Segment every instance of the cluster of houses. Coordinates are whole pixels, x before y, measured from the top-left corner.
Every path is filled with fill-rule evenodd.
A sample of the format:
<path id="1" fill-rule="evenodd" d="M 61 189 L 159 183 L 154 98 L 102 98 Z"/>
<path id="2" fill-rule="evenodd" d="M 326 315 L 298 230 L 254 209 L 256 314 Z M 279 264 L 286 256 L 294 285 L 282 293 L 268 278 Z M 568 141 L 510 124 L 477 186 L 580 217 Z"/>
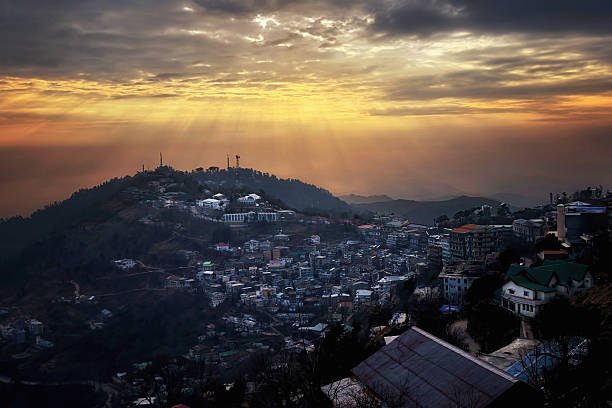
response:
<path id="1" fill-rule="evenodd" d="M 27 350 L 32 346 L 38 349 L 43 349 L 55 347 L 53 343 L 43 337 L 46 333 L 46 329 L 44 323 L 34 318 L 26 319 L 17 318 L 19 319 L 12 319 L 5 324 L 0 324 L 0 340 L 5 343 L 22 346 L 23 350 Z M 30 355 L 25 351 L 12 356 L 18 359 L 22 354 L 24 357 Z"/>

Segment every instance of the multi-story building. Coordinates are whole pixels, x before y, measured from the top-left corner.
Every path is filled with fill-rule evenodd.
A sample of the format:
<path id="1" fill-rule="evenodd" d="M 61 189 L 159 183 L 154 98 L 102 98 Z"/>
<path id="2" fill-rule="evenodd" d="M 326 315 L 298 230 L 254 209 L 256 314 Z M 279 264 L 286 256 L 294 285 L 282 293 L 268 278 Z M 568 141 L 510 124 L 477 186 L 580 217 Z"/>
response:
<path id="1" fill-rule="evenodd" d="M 607 208 L 605 204 L 599 205 L 594 205 L 584 202 L 574 202 L 564 205 L 560 203 L 557 207 L 556 220 L 557 218 L 557 235 L 559 240 L 571 243 L 580 242 L 584 234 L 594 234 L 607 233 L 608 223 Z"/>
<path id="2" fill-rule="evenodd" d="M 513 232 L 515 236 L 525 241 L 530 243 L 534 242 L 539 238 L 544 236 L 548 231 L 547 226 L 545 220 L 541 219 L 533 219 L 529 220 L 525 219 L 518 219 L 513 221 L 512 226 Z"/>
<path id="3" fill-rule="evenodd" d="M 485 255 L 492 252 L 499 251 L 508 237 L 512 232 L 512 226 L 508 225 L 485 225 L 467 224 L 460 227 L 452 229 L 450 233 L 450 240 L 451 260 L 456 261 L 470 261 L 483 259 Z"/>
<path id="4" fill-rule="evenodd" d="M 429 270 L 436 272 L 441 271 L 443 266 L 443 250 L 442 246 L 434 244 L 429 244 L 427 252 L 427 263 Z"/>
<path id="5" fill-rule="evenodd" d="M 458 262 L 445 265 L 439 276 L 441 283 L 443 296 L 450 305 L 459 305 L 463 304 L 466 293 L 474 281 L 482 277 L 484 273 L 481 263 L 477 262 Z"/>

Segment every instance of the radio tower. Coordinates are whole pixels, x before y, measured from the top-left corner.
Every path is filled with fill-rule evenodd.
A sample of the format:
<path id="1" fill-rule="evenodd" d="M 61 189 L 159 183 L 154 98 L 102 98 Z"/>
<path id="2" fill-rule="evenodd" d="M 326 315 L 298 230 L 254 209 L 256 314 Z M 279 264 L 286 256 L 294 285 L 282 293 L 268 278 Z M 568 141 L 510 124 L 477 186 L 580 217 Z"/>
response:
<path id="1" fill-rule="evenodd" d="M 238 155 L 235 156 L 236 160 L 236 168 L 240 168 L 240 156 Z"/>
<path id="2" fill-rule="evenodd" d="M 163 167 L 163 159 L 162 152 L 160 152 L 160 163 L 159 167 Z"/>
<path id="3" fill-rule="evenodd" d="M 229 171 L 230 167 L 230 161 L 229 154 L 227 154 L 227 168 Z"/>

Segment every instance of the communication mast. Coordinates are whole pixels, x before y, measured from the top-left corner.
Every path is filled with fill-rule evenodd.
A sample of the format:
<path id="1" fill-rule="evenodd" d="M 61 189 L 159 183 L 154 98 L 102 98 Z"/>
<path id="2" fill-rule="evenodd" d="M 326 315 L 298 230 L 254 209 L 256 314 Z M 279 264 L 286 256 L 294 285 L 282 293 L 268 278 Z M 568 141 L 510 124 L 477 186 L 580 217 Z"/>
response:
<path id="1" fill-rule="evenodd" d="M 227 154 L 227 168 L 229 171 L 230 167 L 230 161 L 229 154 Z"/>
<path id="2" fill-rule="evenodd" d="M 238 155 L 235 156 L 236 160 L 236 168 L 240 168 L 240 156 Z"/>
<path id="3" fill-rule="evenodd" d="M 163 167 L 163 159 L 162 152 L 160 152 L 160 163 L 159 167 Z"/>

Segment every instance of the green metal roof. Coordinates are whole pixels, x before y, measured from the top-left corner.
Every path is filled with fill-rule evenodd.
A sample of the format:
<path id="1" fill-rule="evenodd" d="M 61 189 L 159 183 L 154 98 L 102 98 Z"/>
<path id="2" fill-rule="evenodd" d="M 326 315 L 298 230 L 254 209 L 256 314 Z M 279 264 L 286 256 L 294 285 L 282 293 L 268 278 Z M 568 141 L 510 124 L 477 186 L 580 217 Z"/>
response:
<path id="1" fill-rule="evenodd" d="M 542 266 L 528 268 L 520 265 L 511 265 L 506 274 L 506 279 L 511 280 L 520 285 L 534 290 L 547 291 L 555 291 L 549 286 L 553 278 L 556 277 L 558 285 L 570 286 L 572 280 L 579 281 L 583 280 L 589 266 L 581 264 L 565 261 L 545 261 Z M 545 290 L 542 288 L 548 288 L 553 290 Z"/>
<path id="2" fill-rule="evenodd" d="M 535 291 L 546 292 L 548 293 L 557 291 L 552 287 L 544 286 L 532 281 L 521 275 L 517 275 L 509 279 L 516 284 L 522 287 Z"/>

